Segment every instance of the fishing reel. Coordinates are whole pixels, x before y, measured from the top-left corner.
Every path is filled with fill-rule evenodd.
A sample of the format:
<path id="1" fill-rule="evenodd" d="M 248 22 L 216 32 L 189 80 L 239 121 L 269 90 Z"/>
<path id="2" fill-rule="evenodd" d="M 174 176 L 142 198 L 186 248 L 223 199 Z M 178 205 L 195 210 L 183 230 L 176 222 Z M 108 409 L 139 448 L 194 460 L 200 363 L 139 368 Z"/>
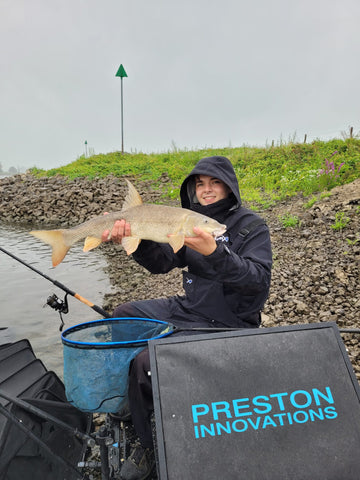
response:
<path id="1" fill-rule="evenodd" d="M 58 311 L 60 316 L 61 322 L 59 329 L 59 331 L 63 331 L 64 322 L 62 316 L 63 312 L 65 315 L 69 311 L 67 298 L 68 294 L 69 293 L 66 293 L 64 298 L 62 301 L 55 293 L 53 294 L 47 298 L 47 301 L 44 307 L 47 305 L 54 309 L 56 311 Z"/>

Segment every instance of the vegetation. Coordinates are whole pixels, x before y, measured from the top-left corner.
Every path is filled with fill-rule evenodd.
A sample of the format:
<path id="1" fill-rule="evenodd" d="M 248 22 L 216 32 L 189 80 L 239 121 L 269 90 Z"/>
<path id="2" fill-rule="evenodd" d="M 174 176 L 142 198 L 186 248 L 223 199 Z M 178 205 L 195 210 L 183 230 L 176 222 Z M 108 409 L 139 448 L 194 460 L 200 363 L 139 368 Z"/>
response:
<path id="1" fill-rule="evenodd" d="M 310 144 L 304 143 L 292 143 L 261 148 L 245 146 L 235 148 L 207 149 L 192 151 L 174 149 L 172 152 L 152 154 L 115 152 L 106 154 L 93 155 L 89 157 L 82 156 L 75 161 L 62 167 L 45 171 L 33 168 L 31 173 L 41 176 L 65 175 L 72 179 L 80 176 L 103 177 L 111 174 L 119 177 L 125 175 L 136 176 L 141 180 L 153 180 L 165 194 L 173 198 L 178 198 L 180 184 L 198 160 L 204 156 L 223 155 L 230 159 L 236 172 L 243 197 L 250 202 L 260 204 L 265 207 L 275 202 L 301 193 L 307 196 L 330 190 L 333 186 L 351 182 L 360 176 L 360 139 L 349 138 L 344 140 L 336 139 L 325 142 L 316 140 Z M 165 173 L 171 182 L 162 182 L 161 177 Z"/>
<path id="2" fill-rule="evenodd" d="M 313 196 L 310 197 L 307 202 L 303 204 L 303 208 L 305 209 L 309 209 L 310 208 L 318 201 L 318 197 L 313 195 Z"/>
<path id="3" fill-rule="evenodd" d="M 337 212 L 335 216 L 335 222 L 330 226 L 335 230 L 341 230 L 346 227 L 346 226 L 350 221 L 351 219 L 345 215 L 345 212 Z"/>
<path id="4" fill-rule="evenodd" d="M 283 228 L 287 228 L 289 227 L 293 228 L 301 225 L 301 222 L 298 216 L 290 214 L 291 213 L 286 213 L 278 217 L 283 226 Z"/>
<path id="5" fill-rule="evenodd" d="M 349 246 L 355 245 L 356 244 L 360 242 L 360 235 L 359 232 L 353 240 L 348 238 L 346 238 L 346 240 Z"/>

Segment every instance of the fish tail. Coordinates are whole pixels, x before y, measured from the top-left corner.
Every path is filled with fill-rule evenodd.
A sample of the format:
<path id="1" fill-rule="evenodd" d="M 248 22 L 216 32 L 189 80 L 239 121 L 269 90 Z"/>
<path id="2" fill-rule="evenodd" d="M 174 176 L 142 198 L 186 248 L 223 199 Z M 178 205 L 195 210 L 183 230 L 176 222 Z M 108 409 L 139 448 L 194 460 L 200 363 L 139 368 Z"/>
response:
<path id="1" fill-rule="evenodd" d="M 63 233 L 63 230 L 41 230 L 39 231 L 34 231 L 28 232 L 32 235 L 38 238 L 52 247 L 52 263 L 54 267 L 61 263 L 71 246 L 66 245 Z"/>

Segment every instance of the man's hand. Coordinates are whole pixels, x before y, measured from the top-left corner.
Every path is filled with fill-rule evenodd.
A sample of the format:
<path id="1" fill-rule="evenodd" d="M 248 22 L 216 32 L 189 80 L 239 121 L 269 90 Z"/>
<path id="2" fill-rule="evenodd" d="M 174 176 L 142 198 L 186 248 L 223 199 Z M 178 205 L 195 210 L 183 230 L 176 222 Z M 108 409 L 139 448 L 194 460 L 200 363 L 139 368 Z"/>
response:
<path id="1" fill-rule="evenodd" d="M 128 223 L 127 223 L 124 219 L 115 221 L 114 225 L 111 231 L 106 229 L 103 233 L 101 238 L 102 242 L 107 242 L 111 240 L 115 243 L 117 243 L 121 244 L 123 236 L 131 236 L 131 228 L 129 223 Z"/>
<path id="2" fill-rule="evenodd" d="M 196 235 L 195 237 L 185 237 L 184 241 L 184 245 L 185 245 L 194 250 L 200 253 L 205 256 L 207 256 L 214 252 L 217 246 L 216 242 L 213 236 L 197 227 L 195 226 L 193 230 Z"/>

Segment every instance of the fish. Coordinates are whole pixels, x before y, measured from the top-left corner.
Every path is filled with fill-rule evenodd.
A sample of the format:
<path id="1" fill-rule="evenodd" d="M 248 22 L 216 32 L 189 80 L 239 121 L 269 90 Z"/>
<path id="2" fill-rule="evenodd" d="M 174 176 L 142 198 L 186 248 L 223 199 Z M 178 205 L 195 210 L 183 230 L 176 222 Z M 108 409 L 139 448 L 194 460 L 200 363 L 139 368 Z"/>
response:
<path id="1" fill-rule="evenodd" d="M 175 253 L 181 249 L 184 244 L 184 238 L 196 236 L 192 228 L 197 227 L 210 234 L 215 238 L 226 232 L 226 226 L 209 217 L 185 208 L 143 203 L 142 198 L 134 186 L 129 180 L 125 179 L 128 186 L 128 192 L 123 204 L 121 211 L 109 213 L 92 218 L 74 227 L 68 229 L 48 230 L 34 230 L 29 233 L 52 247 L 52 263 L 54 267 L 60 264 L 73 244 L 85 238 L 83 251 L 87 252 L 99 246 L 102 242 L 101 236 L 105 230 L 111 230 L 116 220 L 124 219 L 131 225 L 131 236 L 122 237 L 122 245 L 128 255 L 136 251 L 141 240 L 150 240 L 160 243 L 169 243 Z M 108 239 L 112 238 L 110 233 Z"/>

